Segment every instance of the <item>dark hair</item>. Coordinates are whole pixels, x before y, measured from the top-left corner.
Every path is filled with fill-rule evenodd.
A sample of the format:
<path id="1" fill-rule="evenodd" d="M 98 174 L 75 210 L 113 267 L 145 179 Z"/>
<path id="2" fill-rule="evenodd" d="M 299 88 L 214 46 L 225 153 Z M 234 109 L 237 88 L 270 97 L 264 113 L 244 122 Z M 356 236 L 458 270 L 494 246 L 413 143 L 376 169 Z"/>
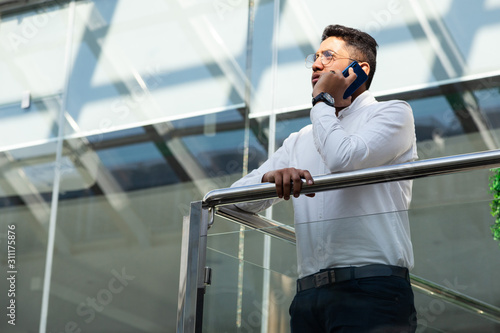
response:
<path id="1" fill-rule="evenodd" d="M 374 38 L 368 34 L 359 30 L 339 25 L 329 25 L 324 30 L 322 36 L 322 41 L 330 37 L 337 37 L 343 40 L 353 53 L 350 56 L 361 61 L 366 61 L 370 66 L 370 72 L 366 84 L 368 90 L 370 86 L 376 69 L 376 58 L 378 45 Z"/>

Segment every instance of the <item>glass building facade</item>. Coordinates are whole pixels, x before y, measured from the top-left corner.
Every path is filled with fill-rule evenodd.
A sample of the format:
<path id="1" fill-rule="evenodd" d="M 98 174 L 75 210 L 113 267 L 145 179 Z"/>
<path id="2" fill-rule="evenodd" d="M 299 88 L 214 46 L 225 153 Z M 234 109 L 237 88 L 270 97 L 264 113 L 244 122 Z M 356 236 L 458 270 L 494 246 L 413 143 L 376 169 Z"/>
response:
<path id="1" fill-rule="evenodd" d="M 85 0 L 81 1 L 42 1 L 12 8 L 12 1 L 0 1 L 0 268 L 0 332 L 174 332 L 176 328 L 183 215 L 188 215 L 190 202 L 202 199 L 209 190 L 227 187 L 250 170 L 259 166 L 288 136 L 310 122 L 310 71 L 304 67 L 304 58 L 318 48 L 323 28 L 330 24 L 343 24 L 369 32 L 379 43 L 377 71 L 371 89 L 379 100 L 402 99 L 409 102 L 414 112 L 419 158 L 426 159 L 500 148 L 500 0 L 443 0 L 275 1 L 217 0 Z M 489 170 L 415 180 L 410 217 L 415 258 L 413 273 L 499 308 L 500 247 L 491 235 Z M 205 332 L 288 332 L 287 310 L 289 295 L 263 308 L 262 267 L 272 284 L 293 291 L 295 250 L 273 240 L 271 244 L 258 233 L 245 232 L 244 246 L 240 228 L 217 220 L 210 244 L 215 288 L 209 287 L 205 310 Z M 500 332 L 500 318 L 486 318 L 415 291 L 420 332 Z M 265 214 L 278 221 L 293 225 L 292 204 L 284 201 Z M 242 247 L 245 251 L 244 266 L 241 257 Z"/>

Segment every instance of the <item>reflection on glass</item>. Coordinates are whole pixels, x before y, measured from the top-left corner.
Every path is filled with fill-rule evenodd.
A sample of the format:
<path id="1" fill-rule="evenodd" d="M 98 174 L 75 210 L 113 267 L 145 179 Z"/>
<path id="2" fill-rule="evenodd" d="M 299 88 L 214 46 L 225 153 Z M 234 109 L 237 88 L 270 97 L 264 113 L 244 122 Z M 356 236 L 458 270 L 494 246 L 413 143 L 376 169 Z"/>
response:
<path id="1" fill-rule="evenodd" d="M 255 28 L 252 41 L 252 86 L 256 93 L 251 112 L 257 115 L 266 112 L 298 109 L 310 104 L 311 85 L 310 81 L 311 71 L 304 68 L 304 57 L 315 52 L 321 41 L 321 34 L 325 26 L 336 23 L 354 27 L 370 33 L 378 42 L 377 71 L 374 78 L 372 89 L 375 93 L 410 90 L 451 79 L 456 80 L 467 76 L 497 74 L 500 68 L 494 55 L 500 53 L 500 46 L 491 42 L 499 31 L 498 18 L 499 8 L 494 1 L 483 5 L 458 1 L 425 2 L 381 1 L 364 0 L 357 3 L 363 9 L 347 22 L 344 14 L 353 10 L 351 4 L 334 2 L 320 3 L 321 11 L 317 10 L 318 3 L 314 1 L 302 2 L 281 2 L 279 22 L 274 21 L 275 8 L 272 2 L 258 2 L 255 18 Z M 277 35 L 270 34 L 276 23 Z M 277 49 L 277 61 L 272 57 Z"/>
<path id="2" fill-rule="evenodd" d="M 171 119 L 180 118 L 209 110 L 222 110 L 234 105 L 243 103 L 245 77 L 243 69 L 245 64 L 246 6 L 233 6 L 231 16 L 221 20 L 211 5 L 166 3 L 159 0 L 152 1 L 146 6 L 140 6 L 134 1 L 128 0 L 114 1 L 90 1 L 77 3 L 72 63 L 68 95 L 68 112 L 78 125 L 76 131 L 109 130 L 144 122 L 152 122 L 167 118 Z M 196 5 L 197 10 L 189 10 Z"/>
<path id="3" fill-rule="evenodd" d="M 0 69 L 2 76 L 0 83 L 0 107 L 9 104 L 16 104 L 20 110 L 22 93 L 29 90 L 33 99 L 45 98 L 60 93 L 63 87 L 65 73 L 61 70 L 61 66 L 64 62 L 64 56 L 66 36 L 68 25 L 68 14 L 67 7 L 52 3 L 40 6 L 38 10 L 8 15 L 2 15 L 0 34 L 0 43 L 2 50 Z"/>
<path id="4" fill-rule="evenodd" d="M 58 97 L 45 98 L 33 100 L 28 109 L 21 109 L 21 101 L 4 107 L 0 107 L 0 149 L 9 149 L 20 146 L 35 145 L 52 140 L 56 137 L 58 128 L 57 117 L 60 107 L 59 95 Z M 24 130 L 20 131 L 20 124 Z"/>
<path id="5" fill-rule="evenodd" d="M 0 243 L 2 247 L 0 254 L 0 262 L 5 275 L 9 271 L 14 271 L 4 277 L 15 276 L 14 289 L 6 278 L 0 280 L 0 289 L 4 295 L 1 299 L 2 306 L 6 309 L 11 299 L 15 301 L 15 328 L 26 331 L 38 331 L 42 300 L 44 268 L 47 243 L 49 221 L 51 214 L 51 201 L 54 176 L 55 147 L 52 143 L 15 150 L 0 152 Z M 63 234 L 56 234 L 56 251 L 67 253 L 68 249 L 67 237 Z M 0 321 L 0 332 L 10 332 L 13 326 L 7 322 L 13 318 L 8 318 L 4 311 L 5 320 Z M 20 318 L 33 318 L 30 320 L 24 320 Z M 7 292 L 13 288 L 13 294 Z"/>
<path id="6" fill-rule="evenodd" d="M 188 215 L 190 202 L 201 199 L 208 190 L 228 186 L 242 173 L 243 151 L 238 145 L 244 141 L 243 121 L 235 109 L 214 115 L 179 121 L 157 123 L 115 132 L 102 132 L 90 137 L 74 137 L 63 142 L 62 169 L 57 217 L 57 233 L 66 236 L 67 253 L 55 252 L 49 309 L 48 328 L 61 331 L 68 320 L 76 323 L 79 328 L 96 332 L 118 331 L 123 332 L 155 332 L 175 329 L 179 264 L 181 233 L 183 216 Z M 250 141 L 254 150 L 263 150 L 254 136 Z M 41 176 L 41 166 L 37 165 L 29 174 Z M 135 299 L 132 305 L 127 299 Z M 117 282 L 110 281 L 126 281 L 121 285 Z M 219 124 L 218 119 L 226 120 Z M 165 285 L 174 287 L 165 289 Z"/>

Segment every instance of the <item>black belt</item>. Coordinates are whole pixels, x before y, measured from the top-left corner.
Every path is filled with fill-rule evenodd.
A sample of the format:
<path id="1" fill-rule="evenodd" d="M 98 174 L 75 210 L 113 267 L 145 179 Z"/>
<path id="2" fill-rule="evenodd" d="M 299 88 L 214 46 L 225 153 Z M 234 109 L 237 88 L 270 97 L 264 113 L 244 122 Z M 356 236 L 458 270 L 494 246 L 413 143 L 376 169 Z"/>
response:
<path id="1" fill-rule="evenodd" d="M 322 270 L 319 272 L 297 280 L 297 292 L 313 288 L 318 288 L 335 283 L 357 279 L 371 277 L 394 276 L 400 277 L 409 281 L 409 272 L 407 268 L 403 267 L 379 264 L 373 264 L 365 266 L 357 267 L 334 268 Z"/>

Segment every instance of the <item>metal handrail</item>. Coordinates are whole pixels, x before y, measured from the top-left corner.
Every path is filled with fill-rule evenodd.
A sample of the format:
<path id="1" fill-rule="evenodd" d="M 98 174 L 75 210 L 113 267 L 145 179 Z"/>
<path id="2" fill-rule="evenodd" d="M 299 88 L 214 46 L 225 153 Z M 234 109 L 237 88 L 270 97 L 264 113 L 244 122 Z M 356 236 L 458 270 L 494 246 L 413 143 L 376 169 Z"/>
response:
<path id="1" fill-rule="evenodd" d="M 407 180 L 431 176 L 496 167 L 500 167 L 500 150 L 487 151 L 425 160 L 407 163 L 332 174 L 314 177 L 314 184 L 308 186 L 304 181 L 301 193 L 305 194 L 356 186 L 395 181 Z M 203 205 L 208 207 L 275 198 L 277 197 L 274 183 L 263 183 L 256 185 L 219 189 L 208 192 L 203 199 Z"/>

